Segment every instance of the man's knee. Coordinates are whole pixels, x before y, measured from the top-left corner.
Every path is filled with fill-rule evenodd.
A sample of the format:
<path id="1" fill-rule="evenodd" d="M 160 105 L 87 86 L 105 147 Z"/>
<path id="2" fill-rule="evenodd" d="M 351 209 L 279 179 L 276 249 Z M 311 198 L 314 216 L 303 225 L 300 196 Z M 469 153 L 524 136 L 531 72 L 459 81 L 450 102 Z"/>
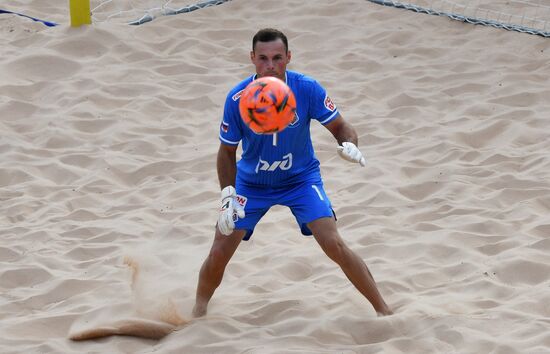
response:
<path id="1" fill-rule="evenodd" d="M 206 262 L 210 270 L 218 272 L 223 272 L 226 266 L 232 257 L 239 242 L 229 242 L 229 239 L 216 239 L 214 243 L 211 248 Z M 224 238 L 229 236 L 223 236 Z"/>
<path id="2" fill-rule="evenodd" d="M 223 236 L 217 231 L 214 242 L 209 252 L 206 262 L 206 264 L 216 270 L 223 270 L 231 258 L 239 244 L 243 236 L 244 232 L 239 230 L 239 231 L 236 230 L 233 235 L 227 236 Z"/>
<path id="3" fill-rule="evenodd" d="M 210 251 L 209 256 L 208 254 L 207 260 L 209 267 L 213 270 L 223 270 L 228 262 L 229 261 L 229 257 L 227 256 L 227 252 L 221 247 L 213 247 Z"/>
<path id="4" fill-rule="evenodd" d="M 329 258 L 338 263 L 340 263 L 345 257 L 347 249 L 346 245 L 344 243 L 340 237 L 334 236 L 336 237 L 332 237 L 326 238 L 323 242 L 322 248 Z"/>

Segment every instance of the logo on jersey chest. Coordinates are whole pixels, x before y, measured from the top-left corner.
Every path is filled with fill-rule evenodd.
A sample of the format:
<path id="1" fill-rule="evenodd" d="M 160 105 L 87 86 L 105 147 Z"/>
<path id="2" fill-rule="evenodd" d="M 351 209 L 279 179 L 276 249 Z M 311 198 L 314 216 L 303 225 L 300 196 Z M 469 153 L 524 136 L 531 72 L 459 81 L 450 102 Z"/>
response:
<path id="1" fill-rule="evenodd" d="M 293 159 L 292 152 L 288 154 L 283 156 L 283 159 L 270 162 L 263 160 L 260 157 L 255 170 L 256 174 L 260 171 L 273 172 L 279 169 L 284 171 L 289 170 L 292 166 L 292 157 Z"/>
<path id="2" fill-rule="evenodd" d="M 244 89 L 236 93 L 232 96 L 232 100 L 235 101 L 237 101 L 241 96 L 244 90 Z"/>

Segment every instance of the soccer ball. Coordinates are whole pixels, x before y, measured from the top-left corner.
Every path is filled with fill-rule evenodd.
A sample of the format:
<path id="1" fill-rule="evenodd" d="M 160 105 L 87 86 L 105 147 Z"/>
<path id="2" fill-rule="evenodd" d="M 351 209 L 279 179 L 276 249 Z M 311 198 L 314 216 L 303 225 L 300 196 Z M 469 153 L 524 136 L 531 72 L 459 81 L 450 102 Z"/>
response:
<path id="1" fill-rule="evenodd" d="M 296 100 L 292 91 L 284 82 L 277 78 L 273 77 L 262 77 L 251 82 L 243 91 L 240 97 L 239 108 L 241 117 L 245 124 L 257 134 L 271 134 L 279 132 L 285 129 L 295 119 L 296 104 Z"/>

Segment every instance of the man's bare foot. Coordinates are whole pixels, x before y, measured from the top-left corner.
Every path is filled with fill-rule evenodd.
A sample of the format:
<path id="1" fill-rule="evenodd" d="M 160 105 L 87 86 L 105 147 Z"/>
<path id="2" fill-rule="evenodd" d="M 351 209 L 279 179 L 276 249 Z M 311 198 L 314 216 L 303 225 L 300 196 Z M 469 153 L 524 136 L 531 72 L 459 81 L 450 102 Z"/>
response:
<path id="1" fill-rule="evenodd" d="M 207 306 L 202 304 L 195 304 L 195 305 L 192 312 L 193 317 L 201 317 L 207 314 Z"/>

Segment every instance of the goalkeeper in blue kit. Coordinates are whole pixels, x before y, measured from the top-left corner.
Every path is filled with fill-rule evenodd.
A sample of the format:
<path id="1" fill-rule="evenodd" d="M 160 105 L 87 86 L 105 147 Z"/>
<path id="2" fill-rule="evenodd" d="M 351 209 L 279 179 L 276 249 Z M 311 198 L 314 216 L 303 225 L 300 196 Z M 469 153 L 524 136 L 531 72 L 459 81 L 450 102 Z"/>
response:
<path id="1" fill-rule="evenodd" d="M 303 235 L 312 235 L 330 259 L 337 263 L 351 282 L 371 303 L 378 315 L 391 315 L 392 311 L 383 299 L 368 268 L 361 258 L 346 245 L 338 232 L 334 213 L 329 199 L 325 192 L 320 172 L 319 162 L 315 155 L 311 140 L 310 125 L 312 119 L 316 120 L 330 131 L 338 143 L 337 152 L 343 159 L 365 166 L 365 160 L 357 146 L 357 134 L 354 128 L 344 120 L 322 86 L 312 78 L 286 69 L 291 57 L 286 36 L 280 31 L 273 29 L 261 29 L 254 37 L 250 55 L 257 72 L 241 82 L 230 91 L 225 102 L 223 119 L 220 126 L 220 145 L 217 157 L 217 170 L 221 189 L 221 207 L 213 243 L 210 251 L 200 270 L 193 316 L 199 317 L 206 314 L 208 303 L 223 277 L 225 268 L 241 241 L 250 239 L 258 222 L 273 205 L 289 206 Z M 248 128 L 239 116 L 239 96 L 244 89 L 252 80 L 266 76 L 274 76 L 284 81 L 292 90 L 296 98 L 296 116 L 285 130 L 271 135 L 258 135 Z M 237 146 L 242 143 L 241 159 L 237 162 Z"/>

